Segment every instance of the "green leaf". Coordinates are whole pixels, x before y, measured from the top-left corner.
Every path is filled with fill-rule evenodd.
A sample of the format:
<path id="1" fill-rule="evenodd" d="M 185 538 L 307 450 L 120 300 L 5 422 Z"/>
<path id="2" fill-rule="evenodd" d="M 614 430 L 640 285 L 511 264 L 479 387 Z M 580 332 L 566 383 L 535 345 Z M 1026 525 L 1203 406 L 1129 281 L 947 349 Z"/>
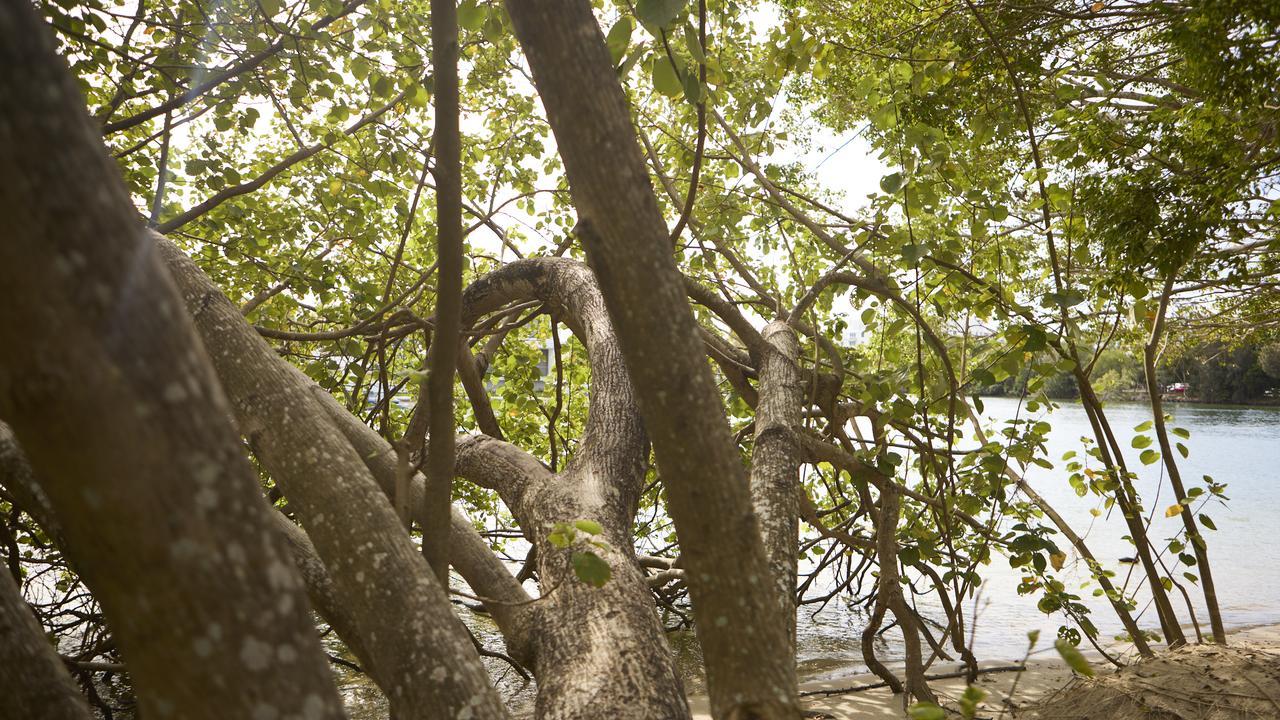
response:
<path id="1" fill-rule="evenodd" d="M 370 70 L 369 62 L 364 57 L 358 56 L 353 56 L 350 61 L 350 68 L 352 73 L 357 79 L 362 80 L 368 77 Z"/>
<path id="2" fill-rule="evenodd" d="M 1140 433 L 1145 432 L 1151 429 L 1153 425 L 1153 421 L 1147 420 L 1134 427 L 1133 430 Z"/>
<path id="3" fill-rule="evenodd" d="M 457 6 L 457 20 L 460 28 L 470 31 L 475 31 L 480 29 L 484 24 L 487 14 L 487 9 L 479 5 L 478 0 L 465 0 Z"/>
<path id="4" fill-rule="evenodd" d="M 698 32 L 690 23 L 686 22 L 683 27 L 686 39 L 686 45 L 690 54 L 697 63 L 702 64 L 706 64 L 706 57 L 699 38 Z"/>
<path id="5" fill-rule="evenodd" d="M 874 126 L 881 131 L 893 129 L 898 123 L 896 106 L 892 103 L 886 103 L 872 112 L 871 119 Z"/>
<path id="6" fill-rule="evenodd" d="M 1139 459 L 1145 465 L 1150 465 L 1159 460 L 1161 456 L 1159 452 L 1153 449 L 1147 449 L 1142 452 Z"/>
<path id="7" fill-rule="evenodd" d="M 630 16 L 624 15 L 615 23 L 606 36 L 606 42 L 615 66 L 619 64 L 624 56 L 629 45 L 634 28 L 634 22 Z"/>
<path id="8" fill-rule="evenodd" d="M 670 24 L 685 7 L 686 0 L 638 0 L 635 6 L 636 14 L 642 23 L 655 28 L 663 28 Z"/>
<path id="9" fill-rule="evenodd" d="M 670 61 L 666 57 L 655 56 L 651 69 L 651 75 L 654 88 L 660 93 L 669 97 L 676 97 L 684 91 L 683 85 Z"/>
<path id="10" fill-rule="evenodd" d="M 576 537 L 576 532 L 575 528 L 565 523 L 557 523 L 550 534 L 548 535 L 548 539 L 554 547 L 561 549 L 568 547 L 573 542 Z"/>
<path id="11" fill-rule="evenodd" d="M 1152 443 L 1152 440 L 1150 436 L 1142 435 L 1138 435 L 1133 438 L 1130 446 L 1136 449 L 1141 449 L 1149 447 Z"/>
<path id="12" fill-rule="evenodd" d="M 903 187 L 903 176 L 901 172 L 896 172 L 885 176 L 880 181 L 880 186 L 883 191 L 889 194 L 897 193 Z"/>
<path id="13" fill-rule="evenodd" d="M 1217 530 L 1216 526 L 1213 522 L 1210 517 L 1202 513 L 1199 517 L 1201 524 L 1205 526 L 1207 529 L 1215 531 Z"/>
<path id="14" fill-rule="evenodd" d="M 684 93 L 687 99 L 695 105 L 703 101 L 703 89 L 696 73 L 689 68 L 685 68 L 683 84 Z"/>
<path id="15" fill-rule="evenodd" d="M 927 702 L 920 702 L 911 706 L 909 710 L 909 717 L 913 720 L 944 720 L 946 714 L 944 710 L 935 704 Z"/>
<path id="16" fill-rule="evenodd" d="M 1080 652 L 1077 648 L 1065 639 L 1059 639 L 1055 641 L 1055 647 L 1059 654 L 1072 670 L 1087 677 L 1093 677 L 1095 673 L 1089 662 Z"/>
<path id="17" fill-rule="evenodd" d="M 587 519 L 581 519 L 573 521 L 573 525 L 578 529 L 591 535 L 598 535 L 603 532 L 603 528 L 598 522 Z"/>
<path id="18" fill-rule="evenodd" d="M 607 562 L 591 551 L 573 552 L 572 563 L 575 574 L 581 581 L 597 588 L 605 585 L 611 577 L 611 570 Z"/>
<path id="19" fill-rule="evenodd" d="M 977 710 L 980 704 L 987 696 L 988 692 L 976 686 L 968 685 L 958 700 L 958 704 L 960 708 L 962 717 L 967 720 L 971 720 L 976 716 Z"/>
<path id="20" fill-rule="evenodd" d="M 900 253 L 906 262 L 914 264 L 921 258 L 927 254 L 928 247 L 920 242 L 915 244 L 905 244 L 900 249 Z"/>

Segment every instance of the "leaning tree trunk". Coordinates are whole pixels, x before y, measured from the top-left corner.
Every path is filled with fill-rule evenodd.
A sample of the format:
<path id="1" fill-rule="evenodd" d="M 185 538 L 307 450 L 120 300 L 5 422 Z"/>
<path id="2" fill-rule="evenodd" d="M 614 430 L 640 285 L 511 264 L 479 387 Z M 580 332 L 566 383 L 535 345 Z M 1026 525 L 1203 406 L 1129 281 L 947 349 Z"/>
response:
<path id="1" fill-rule="evenodd" d="M 101 606 L 130 671 L 142 716 L 205 718 L 302 715 L 339 718 L 343 710 L 307 609 L 301 582 L 271 521 L 254 472 L 243 455 L 225 399 L 173 285 L 162 268 L 73 79 L 55 53 L 52 36 L 27 2 L 0 2 L 0 8 L 0 148 L 0 402 L 0 415 L 12 426 L 61 524 L 68 555 Z"/>
<path id="2" fill-rule="evenodd" d="M 797 715 L 794 663 L 779 656 L 787 646 L 787 622 L 771 588 L 770 569 L 750 500 L 745 472 L 724 416 L 722 402 L 706 360 L 681 277 L 671 253 L 669 237 L 633 131 L 627 101 L 616 76 L 600 29 L 587 1 L 508 0 L 507 6 L 557 142 L 579 216 L 578 233 L 601 287 L 653 445 L 679 538 L 706 666 L 713 713 L 718 717 L 789 718 Z"/>
<path id="3" fill-rule="evenodd" d="M 507 713 L 466 631 L 422 554 L 417 550 L 361 456 L 328 417 L 302 373 L 280 361 L 268 344 L 248 327 L 238 310 L 176 246 L 161 237 L 154 241 L 181 288 L 188 309 L 204 337 L 217 338 L 211 357 L 230 399 L 241 431 L 272 478 L 281 486 L 322 560 L 335 588 L 357 621 L 357 630 L 396 718 L 433 717 L 444 709 L 454 714 L 470 712 L 486 717 L 503 717 Z"/>
<path id="4" fill-rule="evenodd" d="M 513 302 L 538 299 L 573 331 L 587 350 L 591 370 L 589 411 L 586 427 L 574 456 L 561 473 L 553 473 L 525 451 L 489 436 L 473 436 L 459 444 L 458 472 L 461 477 L 498 491 L 535 547 L 543 596 L 535 605 L 535 671 L 539 681 L 537 716 L 556 720 L 602 718 L 687 718 L 689 713 L 681 682 L 647 585 L 633 554 L 633 523 L 647 468 L 648 445 L 620 349 L 594 277 L 586 266 L 571 260 L 543 258 L 513 262 L 473 283 L 463 296 L 464 326 Z M 611 577 L 600 587 L 593 587 L 574 576 L 573 554 L 590 550 L 610 565 Z M 603 530 L 600 537 L 580 536 L 569 548 L 551 540 L 556 526 L 580 520 L 597 522 Z"/>
<path id="5" fill-rule="evenodd" d="M 6 571 L 0 571 L 0 714 L 7 718 L 40 718 L 44 720 L 90 720 L 92 716 L 85 699 L 22 597 L 14 578 Z"/>

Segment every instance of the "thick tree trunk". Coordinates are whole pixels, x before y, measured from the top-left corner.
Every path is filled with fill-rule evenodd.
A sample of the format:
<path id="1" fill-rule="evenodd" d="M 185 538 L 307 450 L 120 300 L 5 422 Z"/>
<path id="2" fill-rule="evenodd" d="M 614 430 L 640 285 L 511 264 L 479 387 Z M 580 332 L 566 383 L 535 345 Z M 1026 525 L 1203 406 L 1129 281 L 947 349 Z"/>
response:
<path id="1" fill-rule="evenodd" d="M 486 609 L 497 623 L 506 643 L 508 654 L 523 664 L 532 666 L 534 655 L 531 619 L 530 597 L 460 510 L 453 508 L 451 519 L 450 556 L 452 565 L 463 577 L 474 592 L 492 602 L 485 602 Z M 349 413 L 328 392 L 313 383 L 312 391 L 330 418 L 361 456 L 388 498 L 394 495 L 397 476 L 397 455 L 391 445 L 374 430 Z M 426 478 L 416 473 L 409 482 L 409 506 L 421 513 L 425 505 L 422 501 Z M 414 517 L 421 523 L 423 519 L 420 515 Z"/>
<path id="2" fill-rule="evenodd" d="M 487 436 L 472 436 L 459 444 L 458 471 L 462 477 L 499 492 L 536 548 L 543 598 L 536 602 L 536 671 L 539 681 L 537 717 L 562 719 L 617 718 L 686 718 L 689 714 L 683 688 L 649 590 L 633 554 L 632 526 L 647 467 L 648 447 L 624 361 L 595 279 L 586 265 L 570 260 L 546 258 L 515 262 L 474 282 L 463 296 L 464 325 L 513 302 L 540 299 L 554 316 L 565 322 L 586 347 L 591 369 L 590 404 L 586 428 L 573 459 L 558 475 L 519 448 Z M 570 548 L 557 547 L 549 538 L 558 522 L 571 524 L 576 520 L 591 520 L 601 525 L 605 547 L 588 545 L 584 538 Z M 611 566 L 611 578 L 601 587 L 593 587 L 577 579 L 571 562 L 574 552 L 593 551 Z"/>
<path id="3" fill-rule="evenodd" d="M 11 424 L 61 523 L 69 556 L 101 605 L 129 668 L 143 716 L 209 718 L 302 714 L 341 718 L 341 705 L 307 610 L 301 582 L 274 527 L 253 470 L 245 458 L 208 360 L 156 255 L 69 73 L 54 52 L 52 37 L 26 2 L 0 3 L 0 89 L 0 293 L 0 414 Z"/>
<path id="4" fill-rule="evenodd" d="M 796 625 L 796 586 L 798 538 L 800 450 L 796 432 L 801 420 L 803 397 L 798 363 L 799 345 L 794 331 L 785 322 L 776 321 L 764 328 L 759 369 L 759 399 L 756 411 L 750 482 L 753 505 L 759 518 L 761 534 L 770 563 L 772 584 L 779 604 L 787 617 L 788 649 L 784 656 L 794 661 Z"/>
<path id="5" fill-rule="evenodd" d="M 196 324 L 206 345 L 219 355 L 233 354 L 223 367 L 248 376 L 264 376 L 285 373 L 291 376 L 298 391 L 311 397 L 324 412 L 322 416 L 306 415 L 292 419 L 300 431 L 320 437 L 327 434 L 326 423 L 331 423 L 353 448 L 388 499 L 395 497 L 397 459 L 395 451 L 387 441 L 345 409 L 329 394 L 278 355 L 255 352 L 236 355 L 233 349 L 223 345 L 230 339 L 238 338 L 239 347 L 255 347 L 259 341 L 253 328 L 242 320 L 238 323 L 226 316 L 226 325 Z M 452 512 L 451 560 L 476 593 L 498 601 L 490 610 L 507 641 L 509 654 L 524 663 L 532 658 L 526 609 L 521 605 L 530 598 L 460 511 L 455 508 Z M 206 275 L 179 251 L 161 253 L 185 295 L 211 299 L 221 294 Z M 424 477 L 416 473 L 410 480 L 410 506 L 420 513 L 423 507 Z M 267 423 L 264 417 L 254 417 L 254 425 Z M 162 245 L 172 246 L 166 239 L 155 236 Z M 421 525 L 424 518 L 415 516 Z"/>
<path id="6" fill-rule="evenodd" d="M 69 674 L 28 606 L 23 600 L 16 582 L 7 571 L 0 571 L 0 715 L 7 718 L 40 718 L 44 720 L 90 720 L 92 716 L 84 697 Z"/>
<path id="7" fill-rule="evenodd" d="M 388 499 L 353 446 L 335 426 L 313 394 L 310 380 L 280 359 L 246 323 L 236 308 L 174 244 L 158 237 L 155 243 L 182 291 L 188 309 L 203 336 L 216 340 L 211 359 L 230 398 L 239 427 L 265 468 L 284 491 L 321 558 L 336 589 L 359 626 L 359 633 L 397 718 L 434 717 L 443 711 L 503 718 L 507 710 L 494 689 L 464 626 L 454 613 L 447 596 L 398 519 Z"/>
<path id="8" fill-rule="evenodd" d="M 707 671 L 713 711 L 717 717 L 757 718 L 796 717 L 794 663 L 779 656 L 787 646 L 787 620 L 769 587 L 771 573 L 750 501 L 746 476 L 724 417 L 721 400 L 706 360 L 680 275 L 671 254 L 668 234 L 633 133 L 629 109 L 589 2 L 509 1 L 507 6 L 553 130 L 579 214 L 578 232 L 603 292 L 653 445 L 679 537 Z"/>

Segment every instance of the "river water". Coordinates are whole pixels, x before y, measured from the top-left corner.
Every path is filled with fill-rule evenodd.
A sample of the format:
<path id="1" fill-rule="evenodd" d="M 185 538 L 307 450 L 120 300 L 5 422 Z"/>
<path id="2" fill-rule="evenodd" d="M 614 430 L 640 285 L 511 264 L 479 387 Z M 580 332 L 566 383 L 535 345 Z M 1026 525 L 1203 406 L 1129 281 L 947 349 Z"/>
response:
<path id="1" fill-rule="evenodd" d="M 1224 620 L 1228 628 L 1280 622 L 1280 567 L 1268 550 L 1272 532 L 1280 529 L 1280 408 L 1232 407 L 1172 404 L 1165 410 L 1175 416 L 1174 424 L 1190 431 L 1189 458 L 1177 458 L 1186 484 L 1199 484 L 1205 474 L 1226 485 L 1227 504 L 1210 503 L 1201 511 L 1210 515 L 1218 530 L 1205 532 Z M 1118 574 L 1117 581 L 1123 584 L 1131 566 L 1117 563 L 1120 558 L 1134 555 L 1123 521 L 1116 512 L 1108 514 L 1095 496 L 1079 497 L 1069 485 L 1062 455 L 1071 450 L 1082 453 L 1081 436 L 1092 435 L 1082 407 L 1069 403 L 1031 413 L 1015 399 L 984 398 L 984 417 L 995 424 L 1015 417 L 1044 419 L 1053 426 L 1046 445 L 1054 470 L 1031 466 L 1025 478 L 1085 539 L 1095 556 Z M 1022 574 L 998 554 L 990 565 L 978 569 L 984 579 L 980 594 L 965 603 L 966 617 L 975 619 L 972 645 L 979 660 L 1017 660 L 1027 649 L 1027 632 L 1040 629 L 1042 638 L 1052 639 L 1064 618 L 1042 614 L 1036 607 L 1037 596 L 1019 596 L 1015 590 Z M 801 609 L 798 620 L 798 668 L 802 682 L 864 672 L 859 639 L 865 616 L 837 599 L 818 612 L 811 606 Z M 1109 403 L 1106 413 L 1123 447 L 1148 511 L 1153 514 L 1151 536 L 1159 546 L 1182 530 L 1179 518 L 1165 519 L 1164 508 L 1174 502 L 1157 464 L 1143 467 L 1129 444 L 1134 427 L 1150 418 L 1149 407 L 1135 403 Z M 385 718 L 385 705 L 374 688 L 358 676 L 348 676 L 344 688 L 354 718 Z M 676 633 L 670 637 L 689 689 L 695 693 L 703 687 L 699 650 L 691 633 Z M 534 692 L 501 662 L 485 658 L 501 690 L 518 705 L 530 703 Z M 1105 640 L 1122 631 L 1106 601 L 1091 596 L 1092 586 L 1078 591 Z M 1088 581 L 1088 572 L 1067 542 L 1059 537 L 1056 542 L 1069 555 L 1061 575 L 1070 590 Z M 488 619 L 465 612 L 464 620 L 488 646 L 501 648 L 501 637 Z M 883 636 L 877 654 L 890 662 L 903 657 L 899 636 L 892 630 Z M 1208 625 L 1198 587 L 1184 582 L 1207 634 Z M 1147 607 L 1138 620 L 1142 628 L 1159 629 L 1153 611 Z M 1171 597 L 1180 616 L 1187 617 L 1185 604 L 1176 590 Z M 942 612 L 922 604 L 921 613 L 942 620 Z M 1178 576 L 1184 569 L 1166 553 L 1165 561 Z M 1140 593 L 1140 611 L 1145 607 L 1147 595 Z M 1089 512 L 1094 507 L 1102 512 L 1097 518 Z M 1052 646 L 1042 639 L 1040 648 Z"/>
<path id="2" fill-rule="evenodd" d="M 1211 516 L 1218 530 L 1204 531 L 1224 622 L 1229 628 L 1280 622 L 1280 565 L 1268 550 L 1272 532 L 1280 529 L 1280 408 L 1211 406 L 1179 403 L 1166 406 L 1176 425 L 1189 431 L 1189 457 L 1177 459 L 1185 484 L 1201 484 L 1204 474 L 1226 485 L 1227 503 L 1210 502 L 1201 511 Z M 1073 402 L 1031 413 L 1015 399 L 987 398 L 984 402 L 984 418 L 997 424 L 1014 417 L 1043 419 L 1053 425 L 1046 444 L 1053 470 L 1032 465 L 1025 474 L 1028 481 L 1081 534 L 1096 557 L 1116 573 L 1122 584 L 1133 567 L 1116 561 L 1135 554 L 1119 511 L 1108 513 L 1095 496 L 1079 497 L 1067 481 L 1063 454 L 1073 450 L 1083 455 L 1081 436 L 1092 436 L 1083 408 Z M 1016 589 L 1022 574 L 997 555 L 990 565 L 978 569 L 985 579 L 979 595 L 965 602 L 967 618 L 977 617 L 973 646 L 979 660 L 1016 660 L 1027 650 L 1027 632 L 1040 629 L 1042 638 L 1053 638 L 1064 618 L 1044 615 L 1035 607 L 1039 596 L 1018 596 Z M 819 613 L 802 610 L 799 619 L 799 667 L 802 679 L 822 679 L 864 671 L 858 637 L 864 622 L 862 615 L 834 602 Z M 1129 467 L 1140 475 L 1136 484 L 1153 519 L 1150 535 L 1159 547 L 1182 530 L 1181 519 L 1164 517 L 1164 509 L 1174 502 L 1159 463 L 1144 467 L 1129 442 L 1134 428 L 1150 418 L 1149 406 L 1137 403 L 1111 403 L 1106 413 L 1125 451 Z M 1092 596 L 1093 584 L 1077 591 L 1106 641 L 1123 631 L 1106 601 Z M 1060 535 L 1055 541 L 1069 556 L 1061 576 L 1069 589 L 1081 587 L 1089 578 L 1088 570 Z M 1158 624 L 1145 592 L 1139 592 L 1140 627 L 1158 631 Z M 1206 635 L 1208 624 L 1199 587 L 1183 581 Z M 889 632 L 879 652 L 891 660 L 902 659 L 902 649 L 895 633 Z M 1188 618 L 1182 595 L 1175 590 L 1172 599 L 1181 618 Z M 1166 552 L 1165 562 L 1180 580 L 1184 568 Z M 942 621 L 944 614 L 921 604 L 920 609 Z M 1129 587 L 1136 587 L 1139 573 L 1134 572 Z M 1052 645 L 1041 639 L 1040 649 Z"/>

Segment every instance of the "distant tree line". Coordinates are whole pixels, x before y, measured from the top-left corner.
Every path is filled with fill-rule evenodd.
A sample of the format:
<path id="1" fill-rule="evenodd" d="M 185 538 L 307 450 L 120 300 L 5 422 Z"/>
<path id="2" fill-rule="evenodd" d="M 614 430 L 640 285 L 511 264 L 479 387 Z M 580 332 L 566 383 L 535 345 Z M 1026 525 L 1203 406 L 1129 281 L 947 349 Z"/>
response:
<path id="1" fill-rule="evenodd" d="M 1280 403 L 1280 342 L 1231 344 L 1215 341 L 1194 345 L 1162 359 L 1158 367 L 1161 384 L 1166 387 L 1176 383 L 1186 383 L 1185 398 L 1197 402 L 1240 404 L 1265 404 Z M 1099 355 L 1091 373 L 1097 391 L 1104 400 L 1143 400 L 1145 391 L 1141 354 L 1138 349 L 1108 348 Z M 976 394 L 1003 397 L 1018 397 L 1025 393 L 1036 372 L 1029 364 L 1017 374 L 978 388 Z M 1079 390 L 1070 372 L 1061 372 L 1042 380 L 1045 393 L 1053 399 L 1073 400 L 1079 398 Z"/>

